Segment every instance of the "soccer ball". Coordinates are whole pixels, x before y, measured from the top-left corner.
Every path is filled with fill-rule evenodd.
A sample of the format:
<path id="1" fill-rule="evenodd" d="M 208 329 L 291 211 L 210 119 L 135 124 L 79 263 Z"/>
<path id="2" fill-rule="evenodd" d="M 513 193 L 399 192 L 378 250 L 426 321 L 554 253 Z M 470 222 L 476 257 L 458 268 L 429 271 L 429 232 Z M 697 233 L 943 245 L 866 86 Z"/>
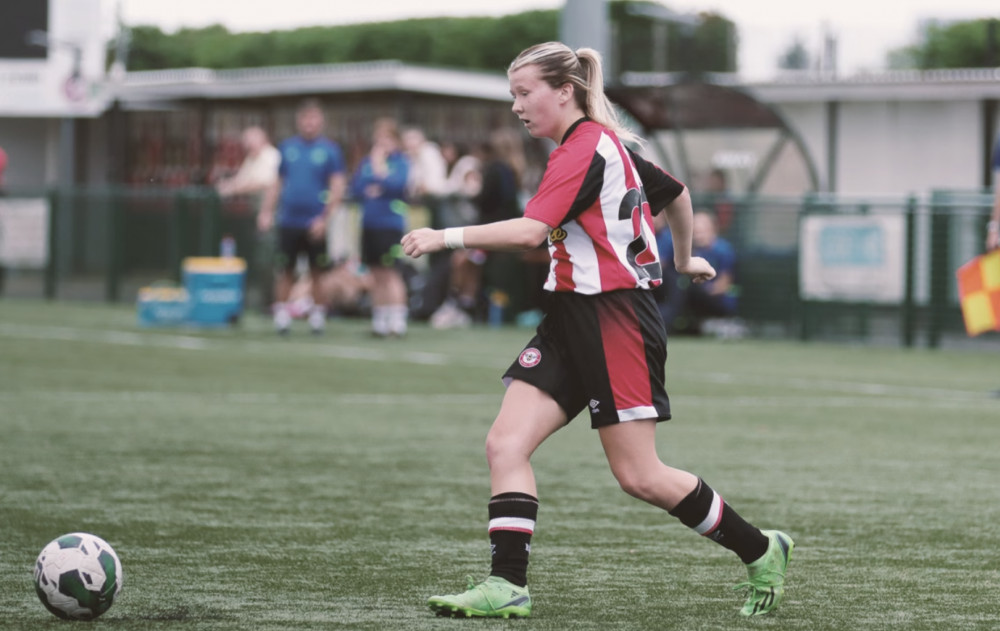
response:
<path id="1" fill-rule="evenodd" d="M 44 547 L 37 559 L 34 572 L 35 590 L 42 603 L 47 609 L 60 618 L 78 620 L 90 620 L 98 617 L 110 608 L 121 589 L 123 576 L 120 560 L 109 544 L 99 537 L 86 533 L 70 533 L 57 538 Z"/>

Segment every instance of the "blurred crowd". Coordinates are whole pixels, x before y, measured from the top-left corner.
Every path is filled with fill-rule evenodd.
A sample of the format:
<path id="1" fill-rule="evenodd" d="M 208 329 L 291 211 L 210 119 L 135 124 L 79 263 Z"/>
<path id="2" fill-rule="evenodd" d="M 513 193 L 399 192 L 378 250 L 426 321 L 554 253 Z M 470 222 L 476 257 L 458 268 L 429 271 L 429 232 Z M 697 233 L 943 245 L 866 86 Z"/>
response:
<path id="1" fill-rule="evenodd" d="M 242 130 L 240 158 L 231 171 L 214 174 L 215 188 L 224 199 L 251 203 L 257 213 L 258 247 L 263 264 L 275 271 L 273 283 L 261 292 L 279 333 L 288 333 L 296 320 L 306 320 L 310 330 L 319 334 L 330 316 L 370 317 L 372 334 L 381 337 L 405 336 L 409 320 L 422 320 L 439 329 L 514 322 L 531 327 L 541 318 L 542 285 L 550 262 L 545 244 L 525 253 L 488 252 L 474 249 L 449 250 L 432 255 L 420 266 L 400 253 L 399 238 L 411 227 L 411 211 L 421 209 L 420 220 L 439 228 L 492 222 L 519 216 L 545 166 L 530 167 L 522 130 L 498 126 L 477 146 L 428 137 L 419 126 L 401 126 L 393 118 L 379 118 L 371 124 L 368 151 L 350 168 L 339 145 L 324 135 L 324 112 L 315 100 L 301 104 L 296 116 L 296 134 L 275 144 L 259 125 Z M 685 282 L 673 269 L 669 229 L 663 224 L 657 237 L 665 278 L 657 293 L 665 324 L 671 332 L 739 336 L 736 252 L 721 234 L 733 221 L 733 207 L 726 202 L 725 173 L 711 172 L 700 186 L 716 194 L 714 205 L 695 214 L 694 253 L 709 259 L 720 273 L 714 282 L 696 286 Z M 358 217 L 342 211 L 348 205 L 357 205 Z"/>
<path id="2" fill-rule="evenodd" d="M 215 187 L 221 198 L 251 203 L 258 216 L 259 248 L 275 272 L 274 282 L 266 294 L 278 332 L 287 332 L 298 318 L 307 320 L 311 331 L 322 332 L 324 321 L 331 315 L 371 316 L 373 334 L 384 337 L 404 335 L 409 319 L 427 320 L 436 328 L 464 327 L 480 321 L 510 321 L 521 312 L 526 320 L 538 309 L 538 278 L 548 266 L 544 247 L 525 256 L 462 250 L 440 254 L 419 268 L 402 254 L 398 244 L 416 206 L 421 209 L 420 220 L 441 227 L 489 222 L 519 216 L 529 191 L 526 185 L 527 163 L 521 131 L 498 127 L 478 146 L 428 138 L 421 127 L 400 125 L 391 117 L 373 121 L 368 152 L 349 170 L 338 144 L 324 135 L 324 113 L 318 102 L 303 102 L 296 115 L 296 135 L 275 144 L 260 126 L 250 126 L 241 133 L 241 159 L 234 170 L 214 174 Z M 344 207 L 357 205 L 359 228 L 351 225 Z"/>

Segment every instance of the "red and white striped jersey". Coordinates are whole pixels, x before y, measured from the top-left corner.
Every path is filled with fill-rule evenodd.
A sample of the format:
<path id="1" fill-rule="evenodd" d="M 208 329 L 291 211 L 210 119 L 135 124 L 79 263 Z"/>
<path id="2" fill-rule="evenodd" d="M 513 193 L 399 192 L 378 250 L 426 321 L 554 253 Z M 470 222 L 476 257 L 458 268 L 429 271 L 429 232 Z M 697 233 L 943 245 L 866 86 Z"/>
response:
<path id="1" fill-rule="evenodd" d="M 683 191 L 683 185 L 665 172 L 631 153 L 612 131 L 589 119 L 581 119 L 570 128 L 559 147 L 552 152 L 537 193 L 527 204 L 525 216 L 541 221 L 550 227 L 548 244 L 551 261 L 549 274 L 544 286 L 546 290 L 595 294 L 624 289 L 648 289 L 661 283 L 662 277 L 650 205 L 646 195 L 647 187 L 655 190 L 655 208 L 657 212 Z"/>

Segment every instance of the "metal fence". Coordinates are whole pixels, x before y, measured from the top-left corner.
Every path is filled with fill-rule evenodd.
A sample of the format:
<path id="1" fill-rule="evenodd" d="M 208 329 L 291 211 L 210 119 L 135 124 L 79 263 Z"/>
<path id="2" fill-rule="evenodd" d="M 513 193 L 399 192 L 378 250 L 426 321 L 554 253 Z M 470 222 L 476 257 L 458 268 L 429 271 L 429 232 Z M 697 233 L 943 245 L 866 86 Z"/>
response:
<path id="1" fill-rule="evenodd" d="M 747 197 L 695 196 L 695 207 L 713 209 L 722 221 L 722 235 L 736 247 L 740 315 L 753 336 L 822 340 L 880 342 L 911 346 L 939 347 L 943 340 L 964 338 L 954 270 L 982 250 L 992 197 L 988 191 L 936 191 L 926 197 L 852 197 L 812 195 L 801 197 Z M 254 200 L 243 198 L 221 200 L 211 188 L 137 189 L 104 187 L 54 190 L 42 194 L 10 193 L 0 204 L 0 230 L 4 229 L 3 203 L 16 199 L 43 200 L 47 212 L 43 264 L 33 265 L 7 261 L 0 286 L 1 296 L 77 300 L 134 301 L 140 287 L 159 282 L 178 282 L 184 257 L 217 255 L 223 235 L 234 237 L 239 255 L 246 259 L 249 307 L 265 307 L 270 281 L 270 244 L 256 232 Z M 844 264 L 843 256 L 855 253 L 876 267 L 843 265 L 820 270 L 833 285 L 865 284 L 865 275 L 881 273 L 878 261 L 897 261 L 890 292 L 857 298 L 841 288 L 825 298 L 808 291 L 816 272 L 809 267 L 819 248 L 822 256 Z M 851 235 L 865 233 L 829 229 L 836 243 L 808 241 L 809 227 L 831 218 L 851 218 L 889 227 L 882 246 L 858 245 Z M 356 233 L 356 208 L 349 204 L 347 212 L 350 242 Z M 434 222 L 423 210 L 413 215 L 413 224 Z M 6 234 L 7 243 L 17 235 Z"/>

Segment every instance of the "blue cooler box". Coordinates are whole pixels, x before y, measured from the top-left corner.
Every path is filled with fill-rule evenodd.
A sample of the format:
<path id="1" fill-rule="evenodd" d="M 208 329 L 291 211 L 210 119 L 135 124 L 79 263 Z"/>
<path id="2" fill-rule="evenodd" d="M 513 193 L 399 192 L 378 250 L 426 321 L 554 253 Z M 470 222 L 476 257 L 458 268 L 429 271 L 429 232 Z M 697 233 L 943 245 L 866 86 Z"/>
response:
<path id="1" fill-rule="evenodd" d="M 187 290 L 180 287 L 172 286 L 150 286 L 139 289 L 137 304 L 137 318 L 140 326 L 178 326 L 187 323 L 190 304 Z"/>
<path id="2" fill-rule="evenodd" d="M 193 325 L 210 326 L 235 324 L 239 319 L 243 310 L 246 263 L 244 259 L 235 257 L 190 257 L 184 259 L 182 270 L 183 285 L 189 296 L 190 308 L 188 314 L 188 323 Z"/>

